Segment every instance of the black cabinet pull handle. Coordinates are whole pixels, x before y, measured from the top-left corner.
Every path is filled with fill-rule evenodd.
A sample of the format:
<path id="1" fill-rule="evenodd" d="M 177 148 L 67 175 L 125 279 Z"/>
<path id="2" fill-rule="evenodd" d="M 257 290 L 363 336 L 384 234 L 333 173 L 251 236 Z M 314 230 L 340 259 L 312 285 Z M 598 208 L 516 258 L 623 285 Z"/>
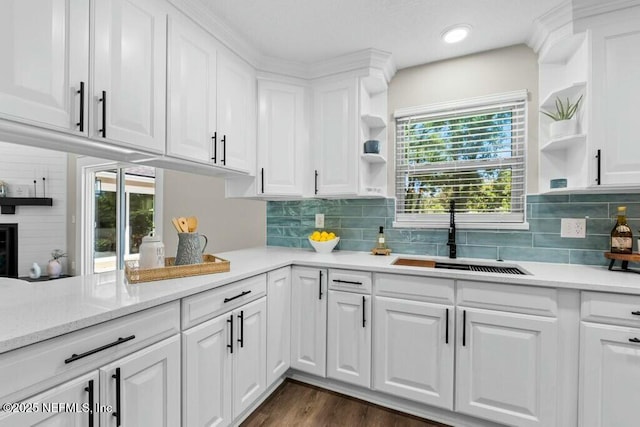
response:
<path id="1" fill-rule="evenodd" d="M 82 132 L 84 131 L 84 109 L 85 87 L 85 83 L 81 81 L 80 84 L 80 88 L 77 92 L 80 96 L 79 105 L 80 103 L 79 116 L 79 122 L 75 124 L 79 127 L 79 131 Z"/>
<path id="2" fill-rule="evenodd" d="M 261 193 L 264 194 L 264 168 L 261 168 Z"/>
<path id="3" fill-rule="evenodd" d="M 462 341 L 462 345 L 465 346 L 466 346 L 466 310 L 463 310 L 463 322 Z"/>
<path id="4" fill-rule="evenodd" d="M 221 158 L 222 165 L 225 165 L 226 167 L 226 135 L 223 135 L 221 141 L 223 145 L 223 149 L 222 160 Z"/>
<path id="5" fill-rule="evenodd" d="M 601 149 L 598 149 L 597 152 L 596 156 L 595 156 L 597 160 L 597 174 L 596 181 L 597 185 L 601 185 Z"/>
<path id="6" fill-rule="evenodd" d="M 93 412 L 94 404 L 94 388 L 93 386 L 94 382 L 93 380 L 89 380 L 88 385 L 85 389 L 88 393 L 89 394 L 88 399 L 89 408 L 88 413 L 88 427 L 93 427 L 94 425 L 94 410 Z"/>
<path id="7" fill-rule="evenodd" d="M 213 152 L 213 156 L 211 159 L 215 164 L 217 161 L 216 156 L 217 158 L 217 132 L 214 132 L 214 135 L 212 136 Z"/>
<path id="8" fill-rule="evenodd" d="M 226 347 L 230 349 L 230 353 L 233 354 L 233 315 L 230 315 L 228 319 L 227 318 L 227 323 L 230 324 L 230 343 Z"/>
<path id="9" fill-rule="evenodd" d="M 632 315 L 636 315 L 640 316 L 640 310 L 636 311 L 631 312 Z"/>
<path id="10" fill-rule="evenodd" d="M 100 347 L 93 349 L 81 354 L 72 354 L 72 356 L 64 361 L 66 365 L 67 364 L 83 358 L 99 352 L 118 345 L 131 340 L 135 339 L 135 334 L 125 338 L 118 338 L 118 340 Z"/>
<path id="11" fill-rule="evenodd" d="M 238 298 L 242 297 L 251 293 L 251 290 L 247 291 L 244 291 L 240 294 L 230 298 L 225 298 L 223 302 L 224 303 L 226 303 L 234 300 Z"/>
<path id="12" fill-rule="evenodd" d="M 322 294 L 323 296 L 322 287 L 322 280 L 323 274 L 321 269 L 319 272 L 319 300 L 322 300 Z"/>
<path id="13" fill-rule="evenodd" d="M 445 315 L 445 343 L 448 344 L 449 342 L 449 310 L 447 307 Z"/>
<path id="14" fill-rule="evenodd" d="M 364 296 L 362 296 L 362 327 L 365 328 L 366 328 L 366 322 L 365 311 L 366 297 Z"/>
<path id="15" fill-rule="evenodd" d="M 337 279 L 333 279 L 333 282 L 338 283 L 350 284 L 357 285 L 363 285 L 363 283 L 361 282 L 356 281 L 352 281 Z"/>
<path id="16" fill-rule="evenodd" d="M 102 96 L 99 100 L 102 104 L 102 128 L 98 131 L 102 133 L 102 138 L 106 138 L 106 118 L 107 102 L 106 91 L 102 91 Z"/>
<path id="17" fill-rule="evenodd" d="M 630 338 L 629 341 L 629 342 L 636 343 L 640 343 L 640 339 L 639 339 L 635 337 L 634 338 Z"/>
<path id="18" fill-rule="evenodd" d="M 116 368 L 116 373 L 112 376 L 116 381 L 116 411 L 111 414 L 116 417 L 116 426 L 119 427 L 121 424 L 121 383 L 120 368 Z"/>
<path id="19" fill-rule="evenodd" d="M 238 316 L 238 318 L 240 322 L 240 335 L 238 341 L 240 343 L 240 347 L 243 348 L 244 335 L 243 332 L 244 327 L 243 326 L 244 322 L 244 318 L 243 311 L 240 311 L 240 313 Z"/>
<path id="20" fill-rule="evenodd" d="M 318 170 L 315 170 L 315 193 L 317 196 L 318 192 Z"/>

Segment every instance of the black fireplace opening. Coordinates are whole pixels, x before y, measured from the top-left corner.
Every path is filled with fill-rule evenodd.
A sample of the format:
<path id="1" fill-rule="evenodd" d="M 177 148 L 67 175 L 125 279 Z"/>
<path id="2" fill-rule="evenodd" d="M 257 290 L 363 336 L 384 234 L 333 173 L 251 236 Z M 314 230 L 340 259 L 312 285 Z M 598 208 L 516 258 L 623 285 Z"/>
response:
<path id="1" fill-rule="evenodd" d="M 14 278 L 18 277 L 18 224 L 0 224 L 0 277 L 10 277 Z"/>

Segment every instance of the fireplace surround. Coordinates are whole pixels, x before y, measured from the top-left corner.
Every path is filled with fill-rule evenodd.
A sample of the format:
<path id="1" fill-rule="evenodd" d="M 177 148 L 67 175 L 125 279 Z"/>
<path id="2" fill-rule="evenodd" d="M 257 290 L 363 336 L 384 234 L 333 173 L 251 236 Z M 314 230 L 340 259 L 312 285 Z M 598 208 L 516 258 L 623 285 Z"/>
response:
<path id="1" fill-rule="evenodd" d="M 0 224 L 0 277 L 18 277 L 18 224 Z"/>

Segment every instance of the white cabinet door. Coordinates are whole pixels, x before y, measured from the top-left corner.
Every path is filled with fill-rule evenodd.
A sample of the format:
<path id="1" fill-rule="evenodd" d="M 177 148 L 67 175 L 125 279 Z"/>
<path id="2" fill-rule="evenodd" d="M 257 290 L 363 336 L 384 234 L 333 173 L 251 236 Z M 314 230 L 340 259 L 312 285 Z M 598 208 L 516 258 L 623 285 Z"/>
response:
<path id="1" fill-rule="evenodd" d="M 177 335 L 132 354 L 100 369 L 100 403 L 112 406 L 114 413 L 102 412 L 100 426 L 116 427 L 118 419 L 122 427 L 149 426 L 163 426 L 168 427 L 180 425 L 181 372 L 180 361 L 180 339 Z"/>
<path id="2" fill-rule="evenodd" d="M 303 192 L 303 176 L 305 161 L 304 155 L 306 151 L 305 119 L 305 87 L 271 81 L 261 80 L 258 84 L 258 171 L 258 193 L 266 195 L 296 195 L 301 196 Z"/>
<path id="3" fill-rule="evenodd" d="M 163 153 L 165 148 L 166 82 L 166 52 L 167 12 L 165 2 L 156 0 L 97 0 L 92 3 L 94 7 L 94 77 L 92 105 L 92 130 L 90 136 L 97 139 L 106 139 L 125 146 L 132 146 L 153 152 Z"/>
<path id="4" fill-rule="evenodd" d="M 212 163 L 212 152 L 213 138 L 216 127 L 216 51 L 214 39 L 192 22 L 176 13 L 169 17 L 168 90 L 168 109 L 167 155 L 209 164 Z"/>
<path id="5" fill-rule="evenodd" d="M 290 348 L 291 312 L 291 267 L 286 267 L 268 273 L 267 280 L 267 385 L 271 385 L 289 369 L 290 365 Z"/>
<path id="6" fill-rule="evenodd" d="M 266 390 L 266 325 L 267 321 L 266 308 L 266 297 L 257 300 L 247 304 L 233 312 L 236 323 L 236 339 L 233 369 L 233 394 L 234 398 L 233 407 L 234 418 L 238 417 L 245 410 Z"/>
<path id="7" fill-rule="evenodd" d="M 631 76 L 640 76 L 640 8 L 619 12 L 620 17 L 615 19 L 615 23 L 596 27 L 591 30 L 592 42 L 592 108 L 590 137 L 595 149 L 601 149 L 601 185 L 640 185 L 640 144 L 638 144 L 636 122 L 640 109 L 637 104 L 640 97 L 640 79 Z"/>
<path id="8" fill-rule="evenodd" d="M 640 329 L 583 323 L 581 327 L 581 407 L 579 425 L 583 427 L 630 427 L 639 425 L 638 414 L 638 404 L 640 400 Z"/>
<path id="9" fill-rule="evenodd" d="M 56 427 L 60 426 L 69 427 L 87 427 L 91 425 L 98 425 L 98 413 L 93 411 L 98 403 L 98 374 L 96 370 L 91 373 L 72 380 L 25 400 L 21 406 L 16 405 L 15 411 L 9 412 L 0 411 L 0 427 Z"/>
<path id="10" fill-rule="evenodd" d="M 538 316 L 474 309 L 458 309 L 456 376 L 456 407 L 459 412 L 515 426 L 541 426 L 548 427 L 556 425 L 556 392 L 558 348 L 557 337 L 557 319 Z"/>
<path id="11" fill-rule="evenodd" d="M 312 143 L 315 150 L 316 168 L 316 195 L 354 195 L 358 193 L 358 169 L 359 161 L 357 157 L 358 151 L 357 124 L 359 119 L 357 115 L 357 96 L 358 82 L 356 78 L 352 78 L 343 80 L 323 83 L 314 86 L 314 122 Z"/>
<path id="12" fill-rule="evenodd" d="M 88 130 L 87 114 L 89 65 L 89 2 L 84 0 L 3 0 L 0 4 L 0 97 L 0 117 L 86 134 Z M 80 95 L 81 83 L 84 88 L 84 94 Z M 80 128 L 81 114 L 83 118 L 82 132 Z"/>
<path id="13" fill-rule="evenodd" d="M 321 269 L 298 267 L 292 267 L 292 307 L 291 330 L 291 367 L 309 373 L 322 377 L 326 377 L 326 364 L 327 298 L 327 270 Z"/>
<path id="14" fill-rule="evenodd" d="M 255 71 L 247 64 L 240 59 L 227 52 L 220 51 L 218 55 L 217 68 L 217 97 L 217 144 L 216 161 L 218 165 L 254 173 L 256 149 L 256 80 Z"/>
<path id="15" fill-rule="evenodd" d="M 449 306 L 383 297 L 375 297 L 374 319 L 373 384 L 375 389 L 384 392 L 442 408 L 453 410 L 454 354 L 453 308 Z"/>
<path id="16" fill-rule="evenodd" d="M 228 313 L 201 324 L 182 333 L 183 371 L 183 426 L 188 427 L 221 426 L 229 425 L 232 420 L 232 355 L 231 330 L 230 325 L 233 320 L 233 313 Z"/>
<path id="17" fill-rule="evenodd" d="M 328 295 L 327 366 L 327 376 L 339 380 L 368 388 L 371 386 L 371 296 L 346 292 L 329 290 Z"/>

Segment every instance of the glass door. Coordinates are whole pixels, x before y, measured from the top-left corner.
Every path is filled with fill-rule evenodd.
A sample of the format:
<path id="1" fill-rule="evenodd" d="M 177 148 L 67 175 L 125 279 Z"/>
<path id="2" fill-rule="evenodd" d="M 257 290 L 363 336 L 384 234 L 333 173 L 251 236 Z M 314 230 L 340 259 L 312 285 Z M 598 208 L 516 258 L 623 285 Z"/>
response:
<path id="1" fill-rule="evenodd" d="M 92 191 L 84 194 L 91 195 L 90 212 L 87 212 L 86 225 L 89 251 L 85 253 L 87 258 L 83 263 L 87 274 L 98 273 L 123 269 L 126 261 L 137 260 L 139 256 L 139 248 L 143 237 L 155 229 L 157 197 L 156 192 L 156 172 L 154 168 L 142 166 L 130 166 L 116 167 L 112 165 L 90 168 L 86 172 L 87 183 L 92 183 Z"/>

